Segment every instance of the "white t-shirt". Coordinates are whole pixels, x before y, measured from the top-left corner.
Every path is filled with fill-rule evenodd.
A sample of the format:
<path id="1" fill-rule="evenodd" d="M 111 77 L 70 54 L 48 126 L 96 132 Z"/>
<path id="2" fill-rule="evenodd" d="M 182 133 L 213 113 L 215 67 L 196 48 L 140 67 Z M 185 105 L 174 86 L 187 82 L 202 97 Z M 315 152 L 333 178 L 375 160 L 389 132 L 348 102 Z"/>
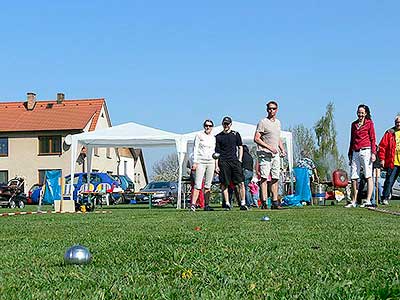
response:
<path id="1" fill-rule="evenodd" d="M 262 141 L 278 150 L 279 143 L 280 141 L 281 129 L 281 125 L 280 120 L 276 119 L 272 121 L 266 117 L 260 121 L 257 126 L 256 131 L 260 133 Z M 263 151 L 269 153 L 271 153 L 271 151 L 259 145 L 257 145 L 257 150 L 259 151 Z"/>
<path id="2" fill-rule="evenodd" d="M 215 151 L 215 147 L 216 141 L 215 136 L 211 134 L 207 134 L 204 132 L 200 132 L 202 133 L 197 134 L 194 141 L 194 152 L 193 162 L 196 163 L 204 162 L 208 162 L 213 160 L 212 156 Z"/>

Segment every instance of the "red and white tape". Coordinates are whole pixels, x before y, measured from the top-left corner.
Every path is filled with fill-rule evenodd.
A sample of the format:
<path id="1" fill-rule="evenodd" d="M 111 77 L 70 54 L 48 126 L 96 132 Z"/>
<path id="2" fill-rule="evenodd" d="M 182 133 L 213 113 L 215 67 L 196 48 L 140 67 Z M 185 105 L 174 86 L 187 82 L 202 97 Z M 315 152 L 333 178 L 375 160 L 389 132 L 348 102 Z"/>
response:
<path id="1" fill-rule="evenodd" d="M 56 211 L 23 211 L 19 212 L 3 213 L 0 213 L 0 217 L 14 216 L 23 215 L 43 214 L 74 214 L 74 213 L 78 214 L 82 214 L 84 213 L 79 211 L 77 212 L 68 212 L 62 211 L 64 212 Z M 95 211 L 90 213 L 102 214 L 104 214 L 113 213 L 110 211 Z"/>

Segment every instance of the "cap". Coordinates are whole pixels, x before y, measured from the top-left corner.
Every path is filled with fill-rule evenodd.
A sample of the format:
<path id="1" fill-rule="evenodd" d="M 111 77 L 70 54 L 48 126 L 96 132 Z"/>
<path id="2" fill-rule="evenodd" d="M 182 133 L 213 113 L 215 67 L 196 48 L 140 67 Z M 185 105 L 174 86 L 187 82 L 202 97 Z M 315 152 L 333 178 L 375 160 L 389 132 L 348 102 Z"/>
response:
<path id="1" fill-rule="evenodd" d="M 225 116 L 222 121 L 222 124 L 227 124 L 225 123 L 231 124 L 232 123 L 232 119 L 228 116 Z"/>

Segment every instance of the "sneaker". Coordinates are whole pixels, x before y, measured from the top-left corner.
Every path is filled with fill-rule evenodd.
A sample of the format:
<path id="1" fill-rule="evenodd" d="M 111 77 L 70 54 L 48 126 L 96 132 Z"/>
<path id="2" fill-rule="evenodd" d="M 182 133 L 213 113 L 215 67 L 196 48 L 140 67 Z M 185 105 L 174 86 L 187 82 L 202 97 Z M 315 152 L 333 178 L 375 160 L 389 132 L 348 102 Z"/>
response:
<path id="1" fill-rule="evenodd" d="M 261 206 L 261 209 L 268 209 L 268 206 L 266 202 L 263 202 Z"/>
<path id="2" fill-rule="evenodd" d="M 195 205 L 191 205 L 190 207 L 190 211 L 195 212 L 196 210 L 196 206 Z"/>
<path id="3" fill-rule="evenodd" d="M 370 202 L 366 202 L 362 204 L 361 203 L 360 208 L 372 207 L 372 203 Z"/>
<path id="4" fill-rule="evenodd" d="M 249 208 L 245 205 L 241 205 L 240 208 L 240 210 L 249 210 Z"/>
<path id="5" fill-rule="evenodd" d="M 204 211 L 213 211 L 215 210 L 208 205 L 204 207 Z"/>
<path id="6" fill-rule="evenodd" d="M 389 204 L 388 200 L 383 200 L 382 205 L 389 205 Z"/>
<path id="7" fill-rule="evenodd" d="M 226 204 L 225 205 L 225 210 L 228 211 L 232 209 L 231 205 L 228 203 Z"/>
<path id="8" fill-rule="evenodd" d="M 351 202 L 343 207 L 348 208 L 353 208 L 357 207 L 357 204 L 352 202 Z"/>

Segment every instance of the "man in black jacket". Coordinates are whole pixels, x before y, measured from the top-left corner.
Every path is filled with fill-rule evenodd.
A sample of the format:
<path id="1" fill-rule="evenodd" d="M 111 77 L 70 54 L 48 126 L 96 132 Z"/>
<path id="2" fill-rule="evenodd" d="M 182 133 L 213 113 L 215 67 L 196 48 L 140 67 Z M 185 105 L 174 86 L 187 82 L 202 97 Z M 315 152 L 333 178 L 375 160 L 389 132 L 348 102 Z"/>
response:
<path id="1" fill-rule="evenodd" d="M 245 204 L 245 196 L 244 179 L 242 167 L 242 161 L 243 153 L 242 140 L 240 135 L 238 132 L 231 130 L 232 120 L 230 117 L 223 117 L 222 123 L 224 130 L 216 135 L 216 153 L 220 154 L 219 159 L 218 157 L 216 172 L 219 173 L 219 177 L 225 203 L 225 208 L 230 211 L 231 207 L 229 200 L 228 187 L 231 181 L 239 191 L 240 201 L 240 210 L 249 210 Z"/>

